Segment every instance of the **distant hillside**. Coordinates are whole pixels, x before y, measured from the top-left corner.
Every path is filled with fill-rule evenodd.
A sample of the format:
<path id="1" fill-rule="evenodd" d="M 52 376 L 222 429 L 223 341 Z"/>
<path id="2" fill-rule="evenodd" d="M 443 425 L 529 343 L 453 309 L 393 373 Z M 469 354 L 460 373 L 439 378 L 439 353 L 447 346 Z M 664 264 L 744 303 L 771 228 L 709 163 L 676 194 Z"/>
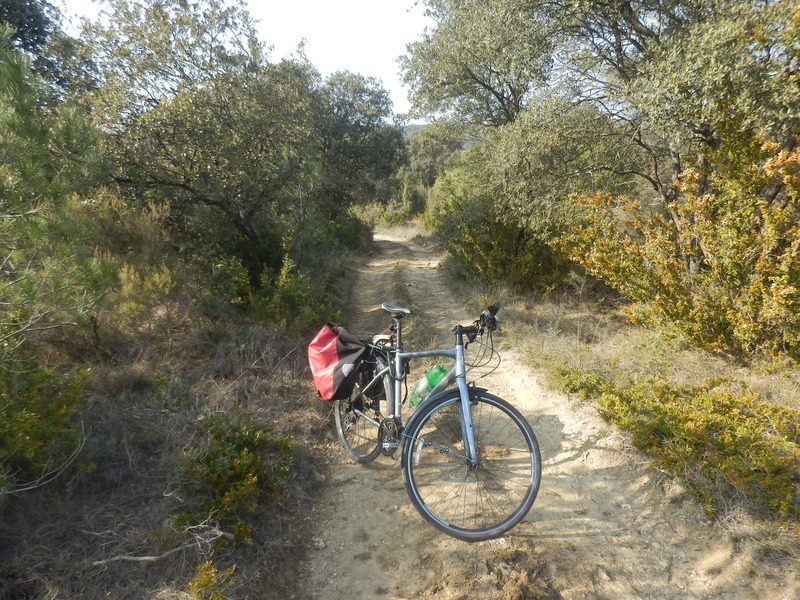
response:
<path id="1" fill-rule="evenodd" d="M 403 132 L 405 137 L 407 137 L 413 133 L 422 129 L 428 126 L 428 124 L 408 124 L 403 127 Z"/>

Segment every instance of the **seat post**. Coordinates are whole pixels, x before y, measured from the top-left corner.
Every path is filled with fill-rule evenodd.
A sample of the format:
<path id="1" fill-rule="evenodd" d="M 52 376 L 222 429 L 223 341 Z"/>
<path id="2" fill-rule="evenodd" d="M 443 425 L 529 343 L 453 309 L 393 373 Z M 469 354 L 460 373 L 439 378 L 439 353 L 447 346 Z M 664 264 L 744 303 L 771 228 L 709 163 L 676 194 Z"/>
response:
<path id="1" fill-rule="evenodd" d="M 395 336 L 396 342 L 395 346 L 397 350 L 402 350 L 402 320 L 398 317 L 394 317 L 395 331 Z"/>

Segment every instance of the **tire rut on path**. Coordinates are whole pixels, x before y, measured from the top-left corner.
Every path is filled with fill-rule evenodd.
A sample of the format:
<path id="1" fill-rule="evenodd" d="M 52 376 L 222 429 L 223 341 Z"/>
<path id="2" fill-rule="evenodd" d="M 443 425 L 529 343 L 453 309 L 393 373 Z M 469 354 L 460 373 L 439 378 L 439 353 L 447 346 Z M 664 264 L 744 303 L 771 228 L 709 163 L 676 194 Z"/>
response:
<path id="1" fill-rule="evenodd" d="M 316 532 L 309 555 L 299 574 L 294 596 L 298 600 L 401 600 L 438 598 L 505 600 L 543 599 L 588 600 L 694 600 L 718 598 L 733 600 L 800 600 L 796 577 L 787 571 L 757 572 L 752 560 L 702 514 L 702 510 L 654 469 L 590 408 L 540 386 L 531 372 L 501 343 L 502 366 L 481 384 L 518 407 L 532 425 L 542 450 L 543 473 L 539 496 L 526 519 L 502 539 L 476 543 L 459 542 L 431 528 L 412 507 L 405 492 L 400 470 L 393 467 L 395 460 L 382 456 L 367 466 L 350 462 L 337 440 L 332 417 L 325 458 L 326 476 L 306 515 Z M 376 251 L 360 269 L 353 290 L 347 329 L 362 337 L 381 331 L 388 321 L 378 306 L 385 300 L 412 306 L 421 339 L 435 338 L 437 344 L 452 344 L 450 330 L 455 323 L 467 324 L 475 318 L 455 302 L 439 273 L 439 254 L 401 232 L 376 234 Z M 423 371 L 412 370 L 412 382 Z M 416 345 L 409 336 L 407 348 Z"/>

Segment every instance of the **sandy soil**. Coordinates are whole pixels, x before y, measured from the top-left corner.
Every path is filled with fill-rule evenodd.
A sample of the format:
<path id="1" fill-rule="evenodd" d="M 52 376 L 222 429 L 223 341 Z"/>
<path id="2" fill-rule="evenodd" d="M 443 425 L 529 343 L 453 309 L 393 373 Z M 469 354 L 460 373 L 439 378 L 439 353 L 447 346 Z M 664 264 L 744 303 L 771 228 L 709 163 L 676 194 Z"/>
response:
<path id="1" fill-rule="evenodd" d="M 703 516 L 703 510 L 626 443 L 626 438 L 598 417 L 591 407 L 541 387 L 533 374 L 514 358 L 512 348 L 503 348 L 501 368 L 481 384 L 516 405 L 531 422 L 542 450 L 543 475 L 539 496 L 526 520 L 501 539 L 471 544 L 453 539 L 429 527 L 411 506 L 404 491 L 401 473 L 386 456 L 365 467 L 350 462 L 336 439 L 332 417 L 320 492 L 306 515 L 314 529 L 313 546 L 300 571 L 293 599 L 354 600 L 466 599 L 515 600 L 548 598 L 600 600 L 657 599 L 800 600 L 797 572 L 783 564 L 767 568 L 736 544 L 731 535 Z M 405 293 L 421 322 L 430 326 L 444 344 L 450 342 L 449 330 L 456 322 L 469 323 L 478 315 L 466 314 L 447 290 L 438 272 L 439 254 L 399 232 L 377 235 L 377 250 L 359 274 L 347 327 L 361 337 L 381 330 L 388 322 L 378 307 L 383 300 L 397 301 L 396 275 L 400 264 Z"/>

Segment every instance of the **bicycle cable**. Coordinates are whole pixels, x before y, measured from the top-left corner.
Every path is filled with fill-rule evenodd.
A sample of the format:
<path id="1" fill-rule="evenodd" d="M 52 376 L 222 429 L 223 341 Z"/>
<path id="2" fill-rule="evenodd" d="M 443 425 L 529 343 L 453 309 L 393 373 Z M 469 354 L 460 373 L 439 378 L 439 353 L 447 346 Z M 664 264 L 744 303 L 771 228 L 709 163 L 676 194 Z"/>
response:
<path id="1" fill-rule="evenodd" d="M 501 355 L 495 350 L 493 340 L 492 332 L 490 331 L 485 334 L 477 337 L 472 344 L 476 344 L 478 348 L 475 355 L 469 361 L 466 365 L 466 371 L 478 376 L 471 380 L 473 383 L 478 380 L 488 376 L 498 369 L 502 361 Z M 478 373 L 475 371 L 480 369 L 486 369 Z M 488 336 L 488 341 L 484 338 Z"/>

